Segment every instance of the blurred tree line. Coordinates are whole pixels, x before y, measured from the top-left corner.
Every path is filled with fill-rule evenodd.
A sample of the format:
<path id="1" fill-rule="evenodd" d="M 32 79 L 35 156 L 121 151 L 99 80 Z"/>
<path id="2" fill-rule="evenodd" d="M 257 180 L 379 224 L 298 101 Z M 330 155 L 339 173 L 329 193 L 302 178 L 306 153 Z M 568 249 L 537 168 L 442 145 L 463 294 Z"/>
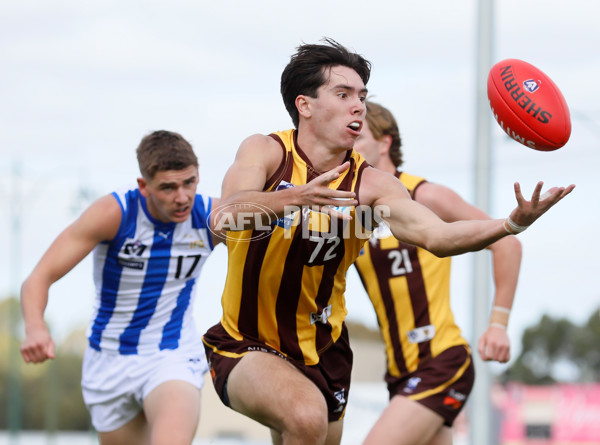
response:
<path id="1" fill-rule="evenodd" d="M 73 431 L 80 430 L 85 431 L 90 430 L 90 419 L 82 398 L 80 386 L 82 356 L 86 341 L 84 331 L 73 332 L 61 345 L 57 345 L 56 358 L 40 364 L 26 364 L 20 355 L 19 350 L 22 338 L 14 336 L 10 329 L 11 321 L 19 320 L 19 333 L 23 332 L 19 301 L 15 298 L 0 300 L 0 375 L 0 429 L 9 429 L 9 403 L 19 407 L 19 430 Z M 14 400 L 15 391 L 11 391 L 11 385 L 18 385 L 17 392 L 18 400 Z M 11 373 L 17 370 L 18 380 L 11 379 Z"/>
<path id="2" fill-rule="evenodd" d="M 522 349 L 520 354 L 512 365 L 501 376 L 502 382 L 515 381 L 527 384 L 547 385 L 559 382 L 578 383 L 600 382 L 600 308 L 594 311 L 583 325 L 578 325 L 565 318 L 554 318 L 544 314 L 540 321 L 535 325 L 526 329 L 521 337 Z"/>

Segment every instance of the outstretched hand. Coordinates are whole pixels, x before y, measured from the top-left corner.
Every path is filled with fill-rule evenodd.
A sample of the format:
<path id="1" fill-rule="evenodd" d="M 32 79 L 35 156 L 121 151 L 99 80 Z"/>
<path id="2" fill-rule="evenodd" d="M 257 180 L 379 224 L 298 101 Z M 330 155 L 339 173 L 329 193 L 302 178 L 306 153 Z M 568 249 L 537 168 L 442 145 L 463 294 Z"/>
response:
<path id="1" fill-rule="evenodd" d="M 329 187 L 330 183 L 336 180 L 343 172 L 349 168 L 350 162 L 346 162 L 341 165 L 320 175 L 312 180 L 302 187 L 302 201 L 309 206 L 317 207 L 320 212 L 342 219 L 350 219 L 350 215 L 337 210 L 336 207 L 351 206 L 355 206 L 357 203 L 354 192 L 338 190 L 333 189 Z"/>
<path id="2" fill-rule="evenodd" d="M 558 202 L 571 192 L 576 186 L 572 184 L 567 187 L 552 187 L 542 195 L 541 192 L 543 186 L 543 182 L 539 181 L 535 188 L 530 201 L 525 200 L 521 192 L 521 188 L 518 182 L 514 183 L 514 188 L 518 206 L 511 213 L 510 217 L 513 222 L 521 226 L 529 226 L 542 215 Z"/>

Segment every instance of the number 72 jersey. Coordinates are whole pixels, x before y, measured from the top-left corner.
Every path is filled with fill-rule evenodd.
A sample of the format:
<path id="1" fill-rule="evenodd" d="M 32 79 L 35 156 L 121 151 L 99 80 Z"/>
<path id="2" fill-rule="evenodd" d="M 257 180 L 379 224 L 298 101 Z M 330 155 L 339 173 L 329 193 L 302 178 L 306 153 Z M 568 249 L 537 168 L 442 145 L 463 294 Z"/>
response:
<path id="1" fill-rule="evenodd" d="M 163 223 L 153 218 L 148 211 L 145 199 L 137 189 L 112 193 L 122 208 L 122 221 L 118 232 L 113 240 L 99 244 L 94 251 L 94 279 L 96 290 L 96 298 L 93 317 L 88 328 L 89 345 L 96 350 L 113 350 L 123 354 L 139 354 L 150 353 L 165 349 L 176 349 L 183 342 L 195 338 L 197 334 L 192 314 L 196 282 L 203 264 L 213 248 L 207 221 L 211 208 L 211 198 L 205 199 L 197 193 L 191 215 L 184 223 Z"/>
<path id="2" fill-rule="evenodd" d="M 332 218 L 318 210 L 305 207 L 294 211 L 292 215 L 272 221 L 263 231 L 257 227 L 243 231 L 229 232 L 227 242 L 229 267 L 222 300 L 223 308 L 222 325 L 229 335 L 239 341 L 244 339 L 258 341 L 292 359 L 310 366 L 318 364 L 321 356 L 343 335 L 343 323 L 347 313 L 344 296 L 346 271 L 351 266 L 368 236 L 356 217 L 356 209 L 348 209 L 353 218 L 350 222 Z M 266 183 L 264 191 L 275 192 L 284 188 L 304 185 L 320 175 L 297 143 L 295 130 L 288 130 L 270 135 L 281 145 L 283 156 L 279 168 Z M 330 184 L 330 188 L 354 192 L 358 195 L 362 172 L 369 166 L 358 153 L 351 150 L 345 154 L 350 167 Z"/>

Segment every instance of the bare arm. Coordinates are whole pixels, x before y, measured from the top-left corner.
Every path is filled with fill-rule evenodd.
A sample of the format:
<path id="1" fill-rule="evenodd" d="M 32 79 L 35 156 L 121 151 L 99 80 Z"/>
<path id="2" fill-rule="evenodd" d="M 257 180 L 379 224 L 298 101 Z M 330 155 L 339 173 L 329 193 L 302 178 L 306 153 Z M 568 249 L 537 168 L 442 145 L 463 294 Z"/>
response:
<path id="1" fill-rule="evenodd" d="M 515 236 L 508 236 L 486 247 L 492 252 L 495 293 L 493 305 L 500 316 L 508 321 L 508 312 L 512 307 L 519 274 L 522 251 L 521 244 Z M 446 222 L 451 222 L 463 219 L 491 219 L 486 213 L 463 200 L 457 193 L 446 187 L 431 183 L 424 183 L 417 188 L 415 195 L 415 200 L 431 209 Z M 506 363 L 510 358 L 510 341 L 505 328 L 497 320 L 493 319 L 493 321 L 479 340 L 478 350 L 483 360 L 493 360 Z"/>
<path id="2" fill-rule="evenodd" d="M 492 304 L 492 317 L 486 330 L 479 339 L 478 350 L 482 360 L 494 360 L 505 364 L 510 358 L 510 343 L 506 328 L 508 324 L 508 315 L 512 307 L 516 288 L 522 254 L 521 243 L 513 236 L 508 236 L 488 247 L 493 253 L 493 268 L 495 288 L 494 300 Z M 504 320 L 499 324 L 493 317 L 499 314 Z"/>
<path id="3" fill-rule="evenodd" d="M 21 306 L 25 324 L 26 337 L 21 346 L 21 352 L 25 361 L 36 363 L 42 362 L 49 358 L 54 358 L 54 345 L 44 319 L 44 313 L 48 300 L 48 294 L 50 286 L 70 271 L 84 258 L 88 255 L 99 242 L 112 239 L 117 233 L 121 219 L 121 211 L 118 203 L 113 196 L 108 195 L 95 202 L 73 223 L 64 230 L 52 243 L 32 272 L 23 283 L 21 290 Z"/>
<path id="4" fill-rule="evenodd" d="M 220 209 L 216 214 L 216 228 L 223 227 L 223 221 L 240 221 L 237 216 L 243 213 L 258 214 L 263 217 L 262 222 L 269 223 L 269 217 L 279 218 L 284 215 L 290 207 L 298 208 L 304 206 L 338 206 L 339 202 L 334 198 L 354 198 L 354 193 L 330 189 L 328 185 L 338 177 L 340 173 L 348 169 L 349 163 L 344 164 L 323 174 L 305 185 L 301 185 L 273 192 L 264 192 L 264 188 L 268 179 L 275 173 L 283 158 L 283 152 L 278 143 L 268 136 L 260 135 L 254 135 L 243 141 L 238 151 L 234 162 L 225 175 L 222 188 L 222 200 Z M 247 229 L 253 226 L 256 220 L 246 220 L 241 228 Z M 268 209 L 262 212 L 258 209 Z"/>
<path id="5" fill-rule="evenodd" d="M 369 205 L 382 214 L 383 218 L 389 225 L 394 236 L 402 241 L 422 247 L 441 257 L 460 254 L 467 252 L 480 250 L 508 235 L 504 227 L 504 220 L 496 219 L 463 220 L 447 223 L 426 207 L 412 200 L 403 185 L 395 177 L 368 167 L 364 172 L 361 187 L 361 204 Z M 546 193 L 543 200 L 540 199 L 542 185 L 541 181 L 534 190 L 531 201 L 527 201 L 523 198 L 518 183 L 515 184 L 515 193 L 518 205 L 509 215 L 515 223 L 522 226 L 528 226 L 566 195 L 572 191 L 574 186 L 552 188 Z"/>

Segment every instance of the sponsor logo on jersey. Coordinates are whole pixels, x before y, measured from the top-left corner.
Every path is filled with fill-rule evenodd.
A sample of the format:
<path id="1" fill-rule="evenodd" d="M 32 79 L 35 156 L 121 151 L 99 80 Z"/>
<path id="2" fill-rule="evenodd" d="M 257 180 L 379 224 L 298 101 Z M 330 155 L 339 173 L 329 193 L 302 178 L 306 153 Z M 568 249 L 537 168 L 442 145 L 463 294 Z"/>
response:
<path id="1" fill-rule="evenodd" d="M 118 258 L 118 264 L 123 267 L 131 268 L 140 270 L 144 269 L 144 262 L 132 260 L 122 259 L 124 258 Z"/>
<path id="2" fill-rule="evenodd" d="M 403 390 L 406 393 L 410 393 L 414 392 L 421 381 L 422 379 L 419 377 L 411 377 L 407 382 Z"/>
<path id="3" fill-rule="evenodd" d="M 322 313 L 318 314 L 311 312 L 310 315 L 310 324 L 312 325 L 317 322 L 322 322 L 320 323 L 326 324 L 328 319 L 331 315 L 332 309 L 332 305 L 328 305 L 327 307 L 323 308 Z"/>
<path id="4" fill-rule="evenodd" d="M 434 338 L 436 331 L 434 324 L 428 325 L 416 328 L 407 332 L 408 341 L 413 344 L 428 341 Z"/>
<path id="5" fill-rule="evenodd" d="M 444 399 L 443 404 L 457 410 L 461 408 L 463 404 L 466 399 L 466 395 L 457 391 L 450 389 L 449 393 Z"/>
<path id="6" fill-rule="evenodd" d="M 189 244 L 189 248 L 192 249 L 198 248 L 202 248 L 205 246 L 203 241 L 199 239 L 200 240 L 191 241 Z"/>
<path id="7" fill-rule="evenodd" d="M 354 208 L 354 206 L 335 206 L 331 205 L 328 207 L 330 207 L 337 212 L 346 216 L 351 215 L 351 213 Z M 353 199 L 351 198 L 331 198 L 340 201 L 350 201 Z"/>

